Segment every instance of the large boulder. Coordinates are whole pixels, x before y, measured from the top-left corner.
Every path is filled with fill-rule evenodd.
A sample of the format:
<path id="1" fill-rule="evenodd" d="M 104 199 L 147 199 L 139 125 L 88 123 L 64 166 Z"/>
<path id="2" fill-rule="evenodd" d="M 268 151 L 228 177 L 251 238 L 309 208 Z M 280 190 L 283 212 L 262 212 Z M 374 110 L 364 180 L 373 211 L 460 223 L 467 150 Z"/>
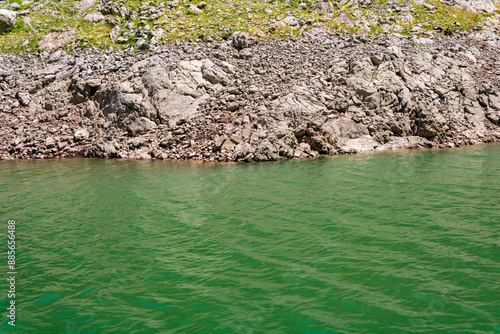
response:
<path id="1" fill-rule="evenodd" d="M 3 9 L 0 9 L 0 33 L 6 32 L 10 30 L 15 26 L 17 17 L 17 13 L 14 11 L 7 10 Z"/>
<path id="2" fill-rule="evenodd" d="M 221 82 L 226 82 L 227 79 L 224 71 L 215 65 L 208 59 L 203 60 L 181 61 L 175 69 L 168 71 L 164 68 L 156 68 L 149 71 L 143 76 L 142 81 L 145 87 L 149 92 L 152 104 L 157 111 L 158 119 L 165 124 L 168 120 L 185 119 L 190 118 L 196 114 L 199 106 L 207 100 L 209 96 L 205 88 Z"/>

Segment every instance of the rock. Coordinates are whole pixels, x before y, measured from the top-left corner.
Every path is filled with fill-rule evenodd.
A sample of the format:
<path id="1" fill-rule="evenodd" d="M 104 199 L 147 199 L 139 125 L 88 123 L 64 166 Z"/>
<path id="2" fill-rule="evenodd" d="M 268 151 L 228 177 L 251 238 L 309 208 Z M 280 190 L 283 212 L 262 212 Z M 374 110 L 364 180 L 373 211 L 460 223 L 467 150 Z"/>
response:
<path id="1" fill-rule="evenodd" d="M 251 48 L 247 48 L 245 49 L 241 49 L 238 54 L 239 58 L 242 59 L 248 59 L 252 58 L 252 57 L 254 53 Z"/>
<path id="2" fill-rule="evenodd" d="M 86 151 L 85 155 L 86 157 L 103 158 L 114 158 L 118 157 L 115 146 L 112 143 L 100 141 L 100 142 L 96 143 L 93 147 Z"/>
<path id="3" fill-rule="evenodd" d="M 299 25 L 299 22 L 297 18 L 293 16 L 288 16 L 282 21 L 285 23 L 290 26 L 294 27 Z"/>
<path id="4" fill-rule="evenodd" d="M 363 136 L 363 137 L 352 139 L 347 140 L 341 147 L 342 150 L 346 152 L 354 152 L 352 153 L 367 151 L 371 150 L 375 150 L 380 144 L 375 141 L 371 136 Z"/>
<path id="5" fill-rule="evenodd" d="M 89 118 L 92 119 L 93 119 L 98 115 L 99 111 L 94 101 L 87 101 L 85 105 L 85 109 L 84 116 Z"/>
<path id="6" fill-rule="evenodd" d="M 227 108 L 228 111 L 234 111 L 239 109 L 239 103 L 237 102 L 233 102 L 229 103 L 229 104 Z"/>
<path id="7" fill-rule="evenodd" d="M 121 36 L 116 39 L 116 43 L 123 44 L 128 42 L 129 40 L 128 38 Z"/>
<path id="8" fill-rule="evenodd" d="M 498 1 L 494 0 L 451 0 L 453 6 L 454 6 L 463 8 L 471 12 L 478 12 L 493 13 L 497 11 Z"/>
<path id="9" fill-rule="evenodd" d="M 259 144 L 256 149 L 254 157 L 256 161 L 271 161 L 278 160 L 279 158 L 278 150 L 270 141 L 266 140 L 265 141 Z"/>
<path id="10" fill-rule="evenodd" d="M 191 4 L 190 6 L 189 4 L 188 11 L 191 12 L 198 14 L 202 14 L 203 12 L 203 10 L 202 10 L 195 5 L 193 4 Z"/>
<path id="11" fill-rule="evenodd" d="M 93 7 L 95 3 L 95 0 L 81 0 L 79 4 L 79 9 L 82 11 L 84 11 Z"/>
<path id="12" fill-rule="evenodd" d="M 3 9 L 0 9 L 0 33 L 8 32 L 9 31 L 15 26 L 17 17 L 17 13 L 14 11 L 7 10 Z"/>
<path id="13" fill-rule="evenodd" d="M 489 105 L 492 109 L 493 108 L 497 110 L 500 110 L 500 97 L 496 96 L 497 95 L 490 94 L 489 97 Z"/>
<path id="14" fill-rule="evenodd" d="M 222 70 L 218 69 L 213 66 L 203 66 L 202 69 L 202 73 L 203 77 L 211 83 L 216 84 L 220 83 L 227 84 L 228 80 L 225 74 Z"/>
<path id="15" fill-rule="evenodd" d="M 62 50 L 59 50 L 53 53 L 49 56 L 48 63 L 54 63 L 58 61 L 64 56 L 66 55 L 66 52 Z"/>
<path id="16" fill-rule="evenodd" d="M 225 140 L 226 139 L 222 136 L 217 136 L 214 140 L 214 144 L 212 148 L 213 152 L 218 152 L 221 148 Z"/>
<path id="17" fill-rule="evenodd" d="M 92 23 L 104 21 L 105 20 L 105 16 L 102 13 L 98 12 L 93 12 L 95 13 L 90 13 L 84 16 L 84 20 Z"/>
<path id="18" fill-rule="evenodd" d="M 89 132 L 84 128 L 79 128 L 81 129 L 77 129 L 74 133 L 74 138 L 76 141 L 80 141 L 89 139 Z"/>
<path id="19" fill-rule="evenodd" d="M 47 148 L 51 148 L 55 146 L 56 142 L 55 142 L 54 138 L 50 137 L 48 137 L 46 138 L 44 143 Z"/>
<path id="20" fill-rule="evenodd" d="M 71 29 L 67 31 L 60 34 L 55 32 L 47 34 L 39 43 L 38 46 L 39 50 L 43 51 L 47 51 L 55 49 L 69 42 L 77 36 L 75 29 Z"/>
<path id="21" fill-rule="evenodd" d="M 370 58 L 373 64 L 373 65 L 377 66 L 381 64 L 383 62 L 384 58 L 384 56 L 380 54 L 373 54 L 375 55 L 371 55 Z"/>
<path id="22" fill-rule="evenodd" d="M 115 26 L 111 31 L 109 36 L 111 41 L 114 43 L 117 39 L 121 32 L 121 30 L 119 26 Z"/>
<path id="23" fill-rule="evenodd" d="M 250 39 L 249 34 L 245 32 L 237 31 L 232 34 L 232 42 L 233 46 L 239 49 L 247 48 L 250 44 Z"/>
<path id="24" fill-rule="evenodd" d="M 237 161 L 240 160 L 251 160 L 253 155 L 254 150 L 252 146 L 248 143 L 241 143 L 235 146 L 232 156 L 232 159 Z"/>
<path id="25" fill-rule="evenodd" d="M 388 35 L 366 44 L 339 34 L 333 35 L 327 30 L 310 30 L 302 33 L 325 45 L 314 45 L 309 40 L 261 41 L 253 46 L 251 37 L 244 48 L 230 48 L 231 42 L 155 44 L 143 52 L 108 50 L 89 50 L 67 54 L 63 50 L 40 53 L 40 57 L 21 57 L 9 54 L 1 55 L 0 80 L 0 144 L 0 158 L 70 157 L 82 154 L 92 157 L 120 157 L 136 159 L 198 159 L 216 161 L 260 161 L 385 149 L 455 146 L 500 140 L 500 83 L 496 78 L 499 51 L 478 40 L 457 35 L 448 38 L 432 37 L 434 43 L 417 46 L 407 37 Z M 160 9 L 143 6 L 139 14 L 147 18 Z M 123 27 L 126 33 L 122 36 L 131 41 L 133 25 Z M 147 29 L 140 29 L 138 40 L 149 38 Z M 496 41 L 496 35 L 483 32 L 484 37 Z M 397 57 L 393 51 L 390 45 L 398 47 Z M 62 34 L 54 33 L 53 42 Z"/>
<path id="26" fill-rule="evenodd" d="M 388 52 L 392 55 L 398 58 L 402 58 L 403 56 L 403 55 L 399 47 L 395 46 L 391 46 L 388 48 Z"/>
<path id="27" fill-rule="evenodd" d="M 498 125 L 500 121 L 500 111 L 498 110 L 496 110 L 488 109 L 485 114 L 486 118 L 492 122 L 493 123 Z"/>
<path id="28" fill-rule="evenodd" d="M 17 95 L 17 97 L 22 106 L 28 106 L 31 100 L 30 94 L 26 92 L 19 92 Z"/>
<path id="29" fill-rule="evenodd" d="M 140 39 L 135 43 L 135 47 L 140 50 L 148 49 L 147 48 L 147 44 L 145 40 L 144 39 Z"/>
<path id="30" fill-rule="evenodd" d="M 141 134 L 147 133 L 157 128 L 157 124 L 145 117 L 140 117 L 131 122 L 132 123 L 127 126 L 127 129 L 132 135 Z"/>
<path id="31" fill-rule="evenodd" d="M 270 30 L 274 31 L 275 30 L 277 29 L 275 28 L 282 27 L 286 27 L 286 24 L 285 23 L 281 21 L 276 21 L 278 22 L 271 23 L 269 26 Z"/>

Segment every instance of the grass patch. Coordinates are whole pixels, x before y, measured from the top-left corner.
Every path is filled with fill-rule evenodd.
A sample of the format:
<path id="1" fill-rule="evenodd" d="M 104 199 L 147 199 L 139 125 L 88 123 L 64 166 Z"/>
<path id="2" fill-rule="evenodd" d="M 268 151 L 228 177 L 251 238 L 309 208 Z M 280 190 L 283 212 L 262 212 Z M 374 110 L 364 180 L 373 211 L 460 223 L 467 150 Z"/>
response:
<path id="1" fill-rule="evenodd" d="M 158 0 L 147 2 L 151 6 L 155 6 L 158 12 L 154 13 L 140 0 L 125 0 L 116 2 L 115 8 L 125 7 L 136 15 L 124 14 L 118 10 L 113 10 L 105 15 L 108 22 L 115 21 L 124 34 L 120 44 L 115 44 L 108 38 L 113 25 L 104 22 L 91 24 L 82 19 L 88 12 L 93 12 L 100 3 L 83 13 L 77 8 L 79 1 L 71 0 L 60 0 L 45 3 L 36 1 L 20 9 L 30 9 L 30 15 L 19 18 L 16 26 L 11 32 L 0 35 L 0 51 L 17 52 L 30 52 L 36 50 L 38 42 L 47 34 L 54 31 L 62 32 L 68 29 L 75 29 L 79 35 L 75 41 L 82 47 L 111 47 L 124 48 L 135 44 L 138 39 L 155 40 L 162 42 L 170 42 L 192 40 L 217 41 L 228 39 L 233 32 L 239 30 L 251 33 L 257 28 L 267 36 L 257 38 L 288 38 L 299 37 L 302 31 L 306 31 L 314 27 L 326 27 L 335 32 L 346 34 L 378 35 L 384 33 L 384 29 L 410 34 L 414 33 L 411 28 L 418 25 L 429 31 L 439 27 L 443 31 L 457 32 L 476 28 L 481 24 L 481 20 L 490 15 L 474 13 L 444 4 L 437 0 L 427 0 L 427 3 L 436 7 L 431 10 L 422 5 L 405 0 L 397 0 L 398 5 L 402 7 L 412 5 L 413 11 L 409 12 L 414 20 L 403 19 L 399 10 L 392 10 L 393 3 L 386 0 L 375 0 L 370 7 L 348 6 L 348 1 L 324 3 L 321 11 L 318 0 L 219 0 L 207 1 L 202 14 L 189 11 L 188 7 L 192 4 L 199 5 L 203 0 L 180 0 L 178 7 L 170 9 L 167 1 Z M 277 20 L 283 20 L 288 16 L 294 16 L 303 24 L 308 23 L 300 29 L 287 26 L 269 26 Z M 16 2 L 21 4 L 23 0 L 9 0 L 9 3 Z"/>

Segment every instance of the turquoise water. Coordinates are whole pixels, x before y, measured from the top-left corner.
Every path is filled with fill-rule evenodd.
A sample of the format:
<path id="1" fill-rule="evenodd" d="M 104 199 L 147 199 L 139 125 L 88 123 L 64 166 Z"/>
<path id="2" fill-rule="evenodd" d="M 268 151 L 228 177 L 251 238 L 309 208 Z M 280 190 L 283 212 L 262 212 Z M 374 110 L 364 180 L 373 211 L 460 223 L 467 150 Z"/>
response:
<path id="1" fill-rule="evenodd" d="M 0 285 L 1 332 L 38 333 L 482 333 L 500 333 L 500 145 L 489 145 L 450 150 L 386 152 L 307 160 L 254 164 L 208 164 L 154 161 L 81 160 L 0 162 L 0 208 L 2 247 L 6 252 L 7 219 L 17 220 L 16 329 L 7 324 L 7 283 Z M 7 253 L 0 260 L 0 278 L 7 277 Z"/>

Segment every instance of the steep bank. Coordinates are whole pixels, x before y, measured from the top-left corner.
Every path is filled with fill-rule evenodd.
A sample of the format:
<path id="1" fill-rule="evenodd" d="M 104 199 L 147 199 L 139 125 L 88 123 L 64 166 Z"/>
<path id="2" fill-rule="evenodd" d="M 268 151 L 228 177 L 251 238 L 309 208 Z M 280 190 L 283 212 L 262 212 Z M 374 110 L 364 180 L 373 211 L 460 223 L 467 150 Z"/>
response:
<path id="1" fill-rule="evenodd" d="M 189 159 L 216 161 L 260 161 L 385 149 L 459 146 L 500 140 L 500 54 L 497 37 L 478 32 L 471 36 L 422 38 L 395 35 L 364 40 L 332 34 L 322 27 L 307 31 L 306 39 L 283 41 L 274 40 L 256 42 L 244 34 L 236 34 L 231 42 L 197 44 L 186 42 L 173 45 L 152 45 L 149 50 L 140 53 L 117 51 L 67 54 L 62 50 L 24 58 L 7 54 L 1 55 L 0 72 L 0 155 L 0 159 L 70 157 L 74 156 L 134 158 Z"/>

